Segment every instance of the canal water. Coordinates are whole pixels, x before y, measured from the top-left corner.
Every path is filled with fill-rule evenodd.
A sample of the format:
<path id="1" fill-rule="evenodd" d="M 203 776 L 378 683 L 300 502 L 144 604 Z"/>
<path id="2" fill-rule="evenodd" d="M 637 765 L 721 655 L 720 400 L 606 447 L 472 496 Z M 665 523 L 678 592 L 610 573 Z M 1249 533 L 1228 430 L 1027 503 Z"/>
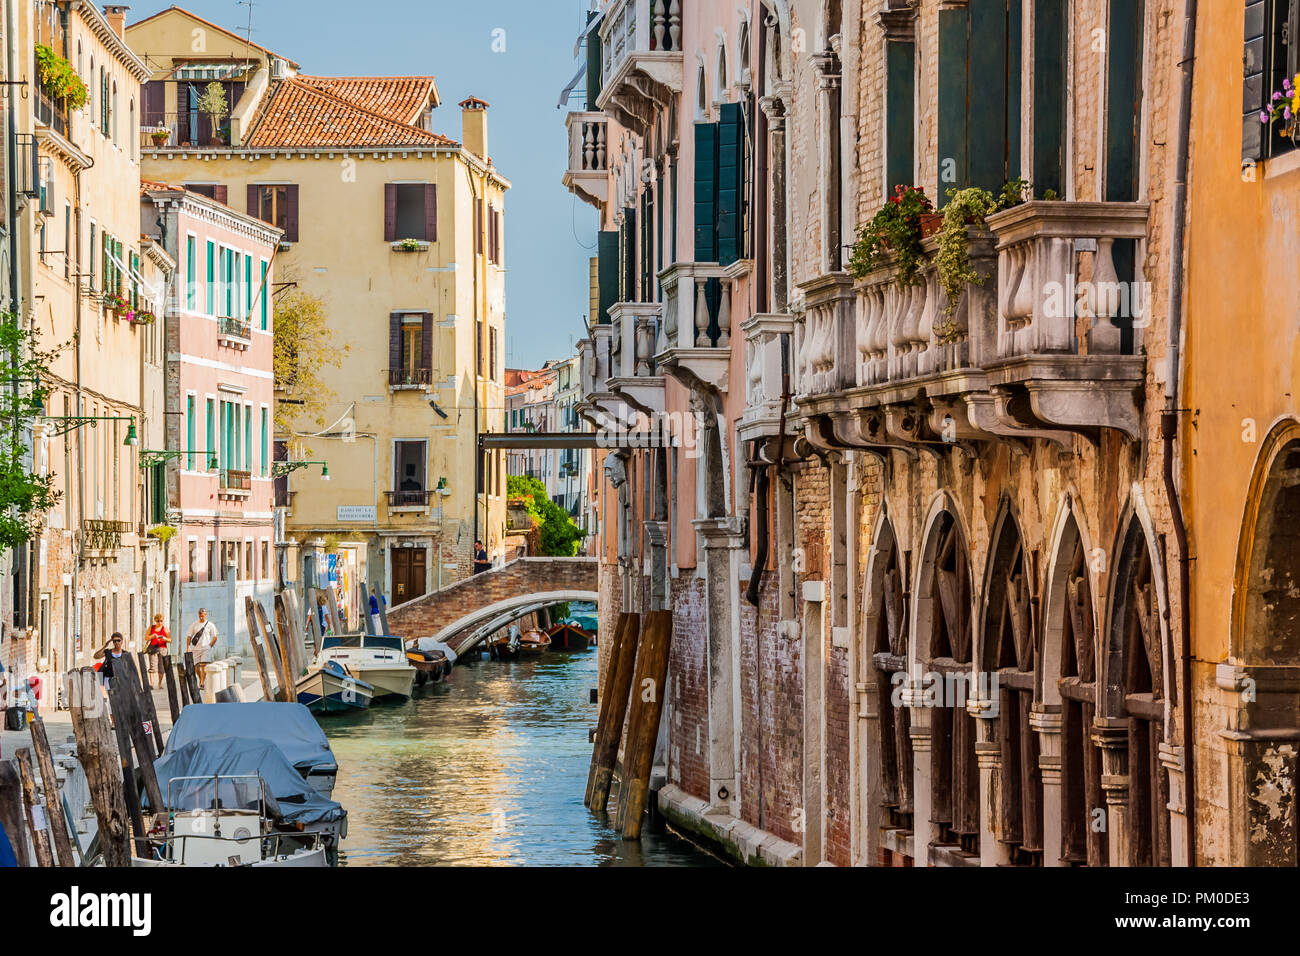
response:
<path id="1" fill-rule="evenodd" d="M 609 819 L 597 818 L 582 804 L 591 754 L 587 730 L 596 724 L 598 706 L 589 702 L 589 690 L 597 684 L 597 652 L 551 652 L 509 663 L 486 660 L 456 667 L 448 682 L 416 690 L 414 699 L 397 705 L 378 705 L 362 713 L 321 718 L 341 769 L 333 795 L 348 811 L 348 835 L 341 846 L 340 865 L 409 865 L 711 866 L 719 861 L 669 833 L 645 828 L 640 842 L 623 842 L 611 826 L 615 800 L 611 800 Z"/>

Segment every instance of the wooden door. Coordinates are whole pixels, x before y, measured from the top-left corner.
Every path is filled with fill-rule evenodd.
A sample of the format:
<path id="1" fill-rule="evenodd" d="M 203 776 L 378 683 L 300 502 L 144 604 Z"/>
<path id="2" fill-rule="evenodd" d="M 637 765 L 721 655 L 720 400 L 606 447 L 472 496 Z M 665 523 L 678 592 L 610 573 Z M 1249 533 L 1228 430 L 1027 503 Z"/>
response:
<path id="1" fill-rule="evenodd" d="M 427 551 L 422 548 L 393 548 L 392 553 L 393 584 L 392 605 L 401 604 L 425 593 L 427 561 Z"/>

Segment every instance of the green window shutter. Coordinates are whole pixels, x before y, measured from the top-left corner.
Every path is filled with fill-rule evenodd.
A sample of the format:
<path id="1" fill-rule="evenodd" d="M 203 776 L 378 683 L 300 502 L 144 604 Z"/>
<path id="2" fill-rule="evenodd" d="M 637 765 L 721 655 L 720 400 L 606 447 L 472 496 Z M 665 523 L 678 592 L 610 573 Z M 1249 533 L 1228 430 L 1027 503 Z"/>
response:
<path id="1" fill-rule="evenodd" d="M 266 331 L 268 327 L 268 291 L 267 286 L 268 264 L 266 261 L 262 261 L 260 271 L 260 322 L 261 330 Z"/>
<path id="2" fill-rule="evenodd" d="M 206 311 L 209 316 L 215 315 L 216 304 L 215 299 L 215 274 L 216 270 L 215 245 L 211 240 L 206 243 Z"/>
<path id="3" fill-rule="evenodd" d="M 1141 83 L 1143 51 L 1144 0 L 1110 0 L 1110 28 L 1108 37 L 1105 200 L 1110 201 L 1134 201 L 1138 198 L 1139 145 L 1142 92 Z"/>
<path id="4" fill-rule="evenodd" d="M 188 396 L 186 409 L 187 413 L 186 422 L 187 450 L 186 467 L 189 471 L 194 469 L 194 454 L 196 434 L 195 409 L 195 400 L 193 396 Z"/>
<path id="5" fill-rule="evenodd" d="M 244 255 L 244 290 L 245 294 L 244 315 L 251 320 L 253 308 L 252 256 Z"/>
<path id="6" fill-rule="evenodd" d="M 251 406 L 245 406 L 244 415 L 244 458 L 243 467 L 247 470 L 251 472 L 253 467 L 252 422 L 252 411 Z"/>
<path id="7" fill-rule="evenodd" d="M 262 408 L 260 414 L 260 439 L 259 443 L 260 465 L 260 475 L 265 478 L 268 474 L 268 409 Z"/>
<path id="8" fill-rule="evenodd" d="M 606 324 L 610 323 L 609 308 L 618 301 L 617 297 L 619 281 L 619 232 L 611 230 L 598 233 L 598 297 L 599 305 L 598 324 Z"/>
<path id="9" fill-rule="evenodd" d="M 945 204 L 948 188 L 960 189 L 967 184 L 968 154 L 967 104 L 968 86 L 968 34 L 969 12 L 966 8 L 939 10 L 938 123 L 938 189 L 934 200 L 937 208 Z"/>
<path id="10" fill-rule="evenodd" d="M 741 254 L 740 209 L 743 194 L 744 154 L 744 119 L 740 103 L 726 103 L 721 106 L 718 128 L 717 204 L 716 208 L 717 260 L 721 265 L 728 265 L 738 260 Z"/>
<path id="11" fill-rule="evenodd" d="M 152 477 L 151 512 L 152 523 L 161 525 L 166 519 L 166 464 L 161 462 L 151 466 Z"/>
<path id="12" fill-rule="evenodd" d="M 966 118 L 967 148 L 967 182 L 996 194 L 1009 177 L 1008 144 L 1011 136 L 1010 89 L 1008 54 L 1008 12 L 1005 3 L 986 1 L 971 4 L 968 9 L 969 37 L 968 43 L 969 71 L 967 84 L 968 114 Z M 1015 100 L 1019 100 L 1019 75 L 1015 79 Z M 1014 123 L 1018 140 L 1019 117 L 1017 108 Z"/>
<path id="13" fill-rule="evenodd" d="M 717 262 L 717 235 L 716 231 L 718 146 L 718 125 L 697 123 L 695 127 L 694 226 L 694 262 Z"/>
<path id="14" fill-rule="evenodd" d="M 896 186 L 913 184 L 914 177 L 915 44 L 911 42 L 892 41 L 886 43 L 887 88 L 886 93 L 887 176 L 888 196 L 894 196 Z"/>
<path id="15" fill-rule="evenodd" d="M 1065 0 L 1035 0 L 1033 103 L 1033 180 L 1036 196 L 1040 198 L 1048 188 L 1064 199 L 1065 115 L 1066 64 L 1069 30 Z"/>

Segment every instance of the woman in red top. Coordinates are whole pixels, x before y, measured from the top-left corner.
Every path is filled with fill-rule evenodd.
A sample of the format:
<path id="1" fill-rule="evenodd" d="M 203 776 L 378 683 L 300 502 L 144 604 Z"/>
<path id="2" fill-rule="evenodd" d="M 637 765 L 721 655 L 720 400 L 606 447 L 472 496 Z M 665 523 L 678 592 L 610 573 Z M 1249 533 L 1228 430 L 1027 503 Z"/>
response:
<path id="1" fill-rule="evenodd" d="M 169 634 L 163 623 L 163 617 L 162 613 L 156 613 L 153 622 L 147 633 L 147 650 L 150 673 L 156 675 L 158 689 L 163 686 L 164 674 L 162 662 L 170 640 Z"/>

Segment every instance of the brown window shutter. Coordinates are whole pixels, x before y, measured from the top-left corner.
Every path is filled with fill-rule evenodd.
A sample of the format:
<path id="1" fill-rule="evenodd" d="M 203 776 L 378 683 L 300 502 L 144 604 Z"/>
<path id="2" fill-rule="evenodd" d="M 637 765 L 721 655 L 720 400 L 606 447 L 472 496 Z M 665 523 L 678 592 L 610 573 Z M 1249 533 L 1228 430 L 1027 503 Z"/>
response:
<path id="1" fill-rule="evenodd" d="M 227 186 L 223 184 L 219 184 L 214 186 L 213 198 L 217 201 L 224 204 L 228 204 L 228 190 Z"/>
<path id="2" fill-rule="evenodd" d="M 390 242 L 397 240 L 396 229 L 397 209 L 397 185 L 392 183 L 386 183 L 384 187 L 384 240 Z"/>
<path id="3" fill-rule="evenodd" d="M 497 210 L 494 215 L 495 224 L 494 247 L 494 262 L 500 265 L 502 257 L 501 253 L 502 243 L 502 230 L 503 216 L 501 210 Z"/>
<path id="4" fill-rule="evenodd" d="M 290 184 L 285 187 L 286 191 L 286 211 L 284 240 L 290 242 L 298 242 L 299 222 L 299 186 L 295 184 Z"/>
<path id="5" fill-rule="evenodd" d="M 422 318 L 421 368 L 427 371 L 432 370 L 433 332 L 433 315 L 429 312 L 424 312 Z"/>
<path id="6" fill-rule="evenodd" d="M 389 369 L 395 370 L 402 368 L 402 314 L 398 312 L 390 312 Z"/>
<path id="7" fill-rule="evenodd" d="M 255 184 L 248 184 L 246 190 L 246 210 L 248 215 L 260 219 L 258 206 L 259 186 Z"/>
<path id="8" fill-rule="evenodd" d="M 483 250 L 483 200 L 480 199 L 475 201 L 474 212 L 474 248 L 475 254 L 482 254 Z"/>
<path id="9" fill-rule="evenodd" d="M 424 197 L 426 241 L 433 242 L 437 241 L 437 200 L 435 184 L 426 184 L 424 188 Z"/>

